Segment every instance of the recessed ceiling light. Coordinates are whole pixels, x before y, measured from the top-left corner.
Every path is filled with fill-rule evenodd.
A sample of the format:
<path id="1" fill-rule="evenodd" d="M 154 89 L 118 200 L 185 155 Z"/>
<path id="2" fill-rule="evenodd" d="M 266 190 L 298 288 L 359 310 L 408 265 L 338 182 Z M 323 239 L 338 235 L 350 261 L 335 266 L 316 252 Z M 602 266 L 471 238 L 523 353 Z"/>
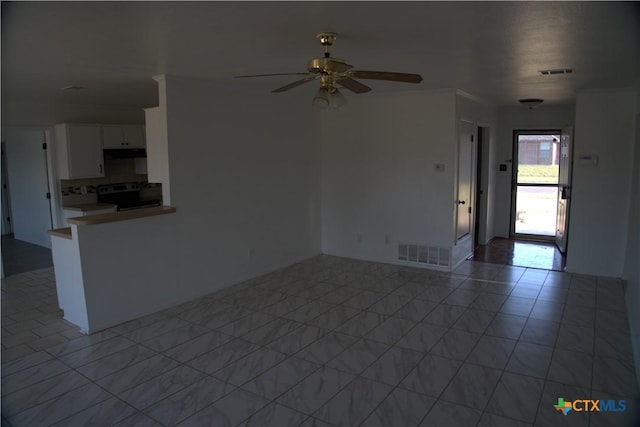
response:
<path id="1" fill-rule="evenodd" d="M 60 89 L 63 91 L 78 90 L 84 89 L 84 87 L 75 85 L 68 85 L 70 86 L 66 86 Z"/>
<path id="2" fill-rule="evenodd" d="M 566 74 L 570 74 L 574 71 L 570 68 L 563 68 L 559 69 L 555 69 L 539 70 L 540 74 L 545 75 L 551 75 Z"/>

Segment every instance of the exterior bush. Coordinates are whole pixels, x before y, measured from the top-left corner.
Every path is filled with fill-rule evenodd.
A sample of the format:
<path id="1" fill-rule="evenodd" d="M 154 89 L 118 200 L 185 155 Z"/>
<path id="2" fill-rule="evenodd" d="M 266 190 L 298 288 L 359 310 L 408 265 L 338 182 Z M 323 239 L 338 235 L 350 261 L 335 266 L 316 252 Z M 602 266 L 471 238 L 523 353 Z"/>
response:
<path id="1" fill-rule="evenodd" d="M 558 179 L 559 167 L 558 165 L 518 165 L 518 182 L 523 183 L 557 183 Z"/>

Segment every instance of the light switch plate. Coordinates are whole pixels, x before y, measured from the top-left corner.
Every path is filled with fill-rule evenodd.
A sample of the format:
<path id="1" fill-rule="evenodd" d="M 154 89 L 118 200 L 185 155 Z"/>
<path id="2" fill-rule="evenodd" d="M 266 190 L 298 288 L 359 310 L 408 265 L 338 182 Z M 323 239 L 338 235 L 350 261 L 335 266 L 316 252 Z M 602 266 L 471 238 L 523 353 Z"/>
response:
<path id="1" fill-rule="evenodd" d="M 589 154 L 585 155 L 581 155 L 579 159 L 579 161 L 580 165 L 585 166 L 597 166 L 598 164 L 598 156 L 594 154 Z"/>

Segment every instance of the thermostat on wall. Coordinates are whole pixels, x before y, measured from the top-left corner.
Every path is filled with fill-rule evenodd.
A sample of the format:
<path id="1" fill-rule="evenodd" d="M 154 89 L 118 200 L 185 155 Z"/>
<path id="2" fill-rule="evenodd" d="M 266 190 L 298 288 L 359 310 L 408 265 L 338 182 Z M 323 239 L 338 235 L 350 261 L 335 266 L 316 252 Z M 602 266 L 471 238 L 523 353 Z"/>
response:
<path id="1" fill-rule="evenodd" d="M 579 159 L 579 161 L 580 165 L 585 166 L 596 166 L 598 163 L 598 156 L 593 154 L 588 154 L 590 155 L 581 155 Z"/>

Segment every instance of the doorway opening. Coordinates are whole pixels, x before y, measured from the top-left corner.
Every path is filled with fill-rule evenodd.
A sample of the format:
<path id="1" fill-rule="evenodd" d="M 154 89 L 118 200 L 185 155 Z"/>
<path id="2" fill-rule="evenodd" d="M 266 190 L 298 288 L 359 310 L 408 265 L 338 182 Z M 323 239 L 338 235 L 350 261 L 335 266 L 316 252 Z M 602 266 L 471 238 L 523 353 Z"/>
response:
<path id="1" fill-rule="evenodd" d="M 512 238 L 551 241 L 555 241 L 557 229 L 558 203 L 560 187 L 560 152 L 561 130 L 547 130 L 543 131 L 514 131 L 514 152 L 515 166 L 513 169 L 512 192 L 511 227 L 510 233 Z"/>
<path id="2" fill-rule="evenodd" d="M 40 268 L 52 265 L 51 261 L 50 240 L 47 231 L 53 227 L 53 222 L 51 201 L 49 157 L 46 131 L 38 128 L 2 128 L 2 258 L 4 275 L 10 275 L 25 271 L 25 268 Z"/>

